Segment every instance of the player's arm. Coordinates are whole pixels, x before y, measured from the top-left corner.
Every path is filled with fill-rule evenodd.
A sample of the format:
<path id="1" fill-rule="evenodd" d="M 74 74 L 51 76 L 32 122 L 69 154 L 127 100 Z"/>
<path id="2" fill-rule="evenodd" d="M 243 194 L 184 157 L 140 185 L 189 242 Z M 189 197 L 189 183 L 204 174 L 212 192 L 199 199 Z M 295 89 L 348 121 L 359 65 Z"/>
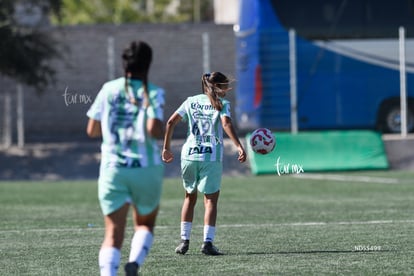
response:
<path id="1" fill-rule="evenodd" d="M 162 154 L 162 160 L 167 163 L 171 162 L 174 158 L 173 154 L 172 154 L 170 146 L 175 126 L 182 120 L 182 118 L 179 114 L 175 112 L 169 119 L 166 124 L 166 128 L 163 147 Z"/>
<path id="2" fill-rule="evenodd" d="M 147 133 L 151 136 L 156 139 L 162 139 L 164 136 L 164 121 L 163 123 L 164 105 L 165 102 L 164 97 L 164 91 L 162 88 L 158 88 L 156 93 L 151 93 L 150 106 L 146 110 L 147 118 L 146 123 L 146 127 Z"/>
<path id="3" fill-rule="evenodd" d="M 157 139 L 160 139 L 164 137 L 164 135 L 163 122 L 160 120 L 156 118 L 150 118 L 148 119 L 147 120 L 146 126 L 147 128 L 147 132 L 153 137 Z"/>
<path id="4" fill-rule="evenodd" d="M 230 117 L 226 116 L 222 116 L 221 119 L 222 125 L 225 132 L 229 137 L 237 148 L 239 154 L 238 159 L 241 163 L 246 161 L 246 153 L 243 146 L 240 141 L 235 131 Z"/>
<path id="5" fill-rule="evenodd" d="M 92 138 L 96 138 L 101 136 L 102 135 L 101 130 L 101 125 L 100 121 L 95 120 L 93 119 L 89 119 L 87 126 L 87 127 L 86 131 L 88 136 Z"/>

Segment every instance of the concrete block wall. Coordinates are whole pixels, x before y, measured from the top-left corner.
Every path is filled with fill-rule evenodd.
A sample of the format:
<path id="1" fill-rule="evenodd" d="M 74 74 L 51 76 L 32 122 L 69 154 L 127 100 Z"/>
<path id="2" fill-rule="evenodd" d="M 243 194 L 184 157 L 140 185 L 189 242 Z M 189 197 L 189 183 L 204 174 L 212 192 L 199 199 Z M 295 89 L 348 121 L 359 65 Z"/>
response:
<path id="1" fill-rule="evenodd" d="M 120 56 L 124 47 L 132 40 L 143 40 L 148 42 L 153 48 L 154 53 L 153 64 L 150 71 L 149 80 L 164 88 L 166 93 L 165 120 L 169 117 L 185 98 L 201 92 L 201 76 L 204 72 L 203 67 L 203 46 L 202 33 L 208 33 L 210 44 L 210 65 L 211 71 L 220 71 L 235 78 L 235 44 L 232 25 L 196 24 L 179 24 L 175 25 L 163 24 L 133 24 L 116 26 L 112 25 L 77 26 L 69 27 L 51 28 L 50 31 L 58 42 L 63 55 L 62 59 L 52 61 L 57 71 L 56 82 L 38 95 L 32 88 L 24 86 L 25 137 L 27 142 L 40 142 L 49 141 L 56 142 L 88 139 L 85 133 L 87 118 L 85 114 L 102 85 L 109 77 L 110 67 L 108 63 L 108 38 L 112 36 L 114 43 L 114 64 L 113 71 L 116 78 L 123 75 Z M 13 97 L 12 104 L 15 105 L 16 83 L 0 77 L 0 130 L 3 122 L 3 93 L 12 93 Z M 180 138 L 184 137 L 186 131 L 185 127 L 179 127 L 174 136 Z M 234 113 L 235 98 L 234 93 L 230 92 L 229 97 L 232 103 Z M 13 113 L 13 123 L 16 118 Z"/>

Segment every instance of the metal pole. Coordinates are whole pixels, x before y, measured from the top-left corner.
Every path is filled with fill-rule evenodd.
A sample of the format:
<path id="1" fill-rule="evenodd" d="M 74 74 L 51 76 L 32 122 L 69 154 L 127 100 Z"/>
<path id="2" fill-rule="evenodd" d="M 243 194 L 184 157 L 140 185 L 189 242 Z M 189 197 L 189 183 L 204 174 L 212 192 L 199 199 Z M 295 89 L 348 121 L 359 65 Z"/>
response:
<path id="1" fill-rule="evenodd" d="M 108 74 L 108 80 L 111 80 L 115 78 L 115 60 L 114 55 L 115 57 L 114 50 L 114 37 L 112 36 L 108 36 L 107 41 L 107 56 Z"/>
<path id="2" fill-rule="evenodd" d="M 209 73 L 210 71 L 210 46 L 209 33 L 205 32 L 202 35 L 203 53 L 203 69 L 205 73 Z"/>
<path id="3" fill-rule="evenodd" d="M 5 148 L 9 148 L 12 144 L 12 128 L 11 124 L 12 120 L 11 115 L 12 117 L 11 110 L 11 93 L 7 90 L 4 94 L 4 124 L 3 141 L 3 145 Z"/>
<path id="4" fill-rule="evenodd" d="M 17 144 L 19 148 L 23 148 L 25 143 L 24 121 L 24 96 L 22 84 L 18 83 L 17 86 L 17 103 L 16 101 L 17 107 L 17 135 Z"/>
<path id="5" fill-rule="evenodd" d="M 201 20 L 201 16 L 200 9 L 201 5 L 200 4 L 200 0 L 193 0 L 193 14 L 194 22 L 199 23 Z"/>
<path id="6" fill-rule="evenodd" d="M 405 28 L 400 26 L 399 31 L 399 47 L 400 69 L 400 104 L 401 112 L 400 110 L 401 120 L 401 136 L 406 138 L 407 134 L 407 102 L 406 83 L 405 50 Z"/>
<path id="7" fill-rule="evenodd" d="M 297 79 L 296 74 L 297 76 L 296 61 L 296 45 L 295 41 L 296 39 L 296 35 L 295 30 L 290 29 L 289 32 L 289 52 L 290 74 L 290 92 L 291 114 L 291 130 L 292 134 L 297 134 L 298 130 L 297 109 Z"/>

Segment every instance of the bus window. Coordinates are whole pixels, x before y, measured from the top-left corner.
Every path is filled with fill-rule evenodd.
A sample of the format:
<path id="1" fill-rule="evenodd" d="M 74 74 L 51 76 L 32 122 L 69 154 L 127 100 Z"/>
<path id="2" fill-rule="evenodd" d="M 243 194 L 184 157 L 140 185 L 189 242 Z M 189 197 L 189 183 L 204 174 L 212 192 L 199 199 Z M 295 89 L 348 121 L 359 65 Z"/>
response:
<path id="1" fill-rule="evenodd" d="M 400 0 L 391 2 L 384 0 L 367 0 L 366 5 L 366 15 L 365 19 L 366 25 L 366 30 L 365 37 L 384 37 L 397 38 L 398 36 L 396 29 L 401 26 L 405 26 L 408 32 L 407 37 L 413 37 L 414 19 L 413 0 Z M 390 12 L 391 4 L 392 6 L 392 12 Z"/>
<path id="2" fill-rule="evenodd" d="M 320 39 L 324 40 L 336 38 L 346 39 L 357 38 L 396 38 L 398 35 L 397 28 L 404 25 L 407 29 L 407 36 L 411 38 L 414 34 L 414 0 L 396 0 L 391 3 L 386 0 L 343 0 L 339 1 L 325 0 L 315 0 L 311 1 L 303 0 L 292 0 L 288 1 L 280 0 L 273 0 L 272 2 L 275 13 L 286 29 L 295 29 L 299 36 L 309 39 Z"/>

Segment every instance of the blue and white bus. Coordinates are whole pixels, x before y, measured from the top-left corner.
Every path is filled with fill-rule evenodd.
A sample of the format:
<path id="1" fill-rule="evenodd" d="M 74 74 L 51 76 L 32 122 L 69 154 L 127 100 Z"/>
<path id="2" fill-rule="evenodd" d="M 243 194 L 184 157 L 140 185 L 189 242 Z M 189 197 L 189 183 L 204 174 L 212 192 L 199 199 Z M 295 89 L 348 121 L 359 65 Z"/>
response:
<path id="1" fill-rule="evenodd" d="M 253 129 L 257 127 L 267 127 L 274 130 L 289 130 L 291 126 L 291 67 L 289 45 L 289 30 L 295 30 L 295 75 L 297 124 L 299 130 L 356 129 L 376 129 L 386 132 L 399 132 L 401 128 L 400 108 L 399 27 L 405 27 L 406 39 L 407 128 L 412 133 L 414 125 L 414 0 L 240 0 L 240 16 L 238 24 L 234 26 L 237 46 L 236 59 L 236 114 L 240 129 Z"/>

